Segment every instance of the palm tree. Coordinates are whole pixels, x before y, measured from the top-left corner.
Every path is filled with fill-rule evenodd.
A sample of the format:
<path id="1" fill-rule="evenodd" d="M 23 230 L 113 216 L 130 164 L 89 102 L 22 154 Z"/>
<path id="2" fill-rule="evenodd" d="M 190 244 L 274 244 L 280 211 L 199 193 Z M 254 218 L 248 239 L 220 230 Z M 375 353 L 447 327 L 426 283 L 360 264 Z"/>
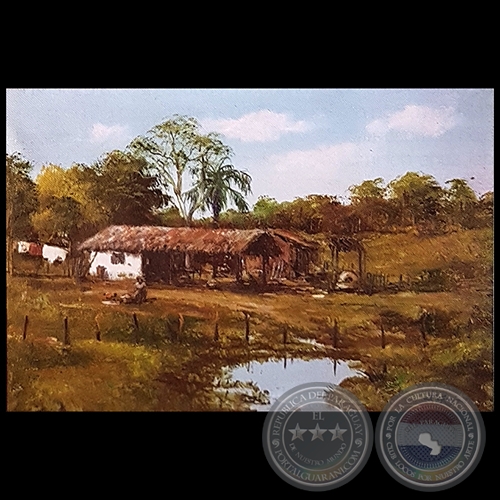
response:
<path id="1" fill-rule="evenodd" d="M 218 225 L 220 214 L 230 203 L 234 204 L 239 211 L 247 211 L 249 207 L 244 197 L 251 193 L 251 177 L 248 173 L 238 170 L 231 164 L 230 159 L 232 152 L 230 148 L 222 144 L 214 133 L 203 138 L 209 144 L 200 155 L 199 168 L 193 172 L 197 177 L 193 187 L 185 194 L 191 202 L 192 211 L 199 209 L 210 211 L 215 225 Z"/>
<path id="2" fill-rule="evenodd" d="M 235 169 L 233 165 L 229 164 L 211 164 L 201 170 L 199 179 L 190 191 L 190 195 L 199 196 L 200 202 L 200 208 L 210 211 L 212 215 L 214 223 L 218 225 L 220 214 L 232 202 L 239 211 L 246 211 L 250 208 L 244 197 L 251 192 L 251 176 L 245 172 Z"/>

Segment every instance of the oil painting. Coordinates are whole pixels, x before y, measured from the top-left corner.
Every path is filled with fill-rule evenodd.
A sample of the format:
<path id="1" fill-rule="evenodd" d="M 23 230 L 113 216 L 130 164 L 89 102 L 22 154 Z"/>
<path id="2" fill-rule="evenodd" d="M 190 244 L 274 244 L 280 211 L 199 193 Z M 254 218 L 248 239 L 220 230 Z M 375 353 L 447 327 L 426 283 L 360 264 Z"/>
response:
<path id="1" fill-rule="evenodd" d="M 392 396 L 416 383 L 435 382 L 452 385 L 465 393 L 482 412 L 493 411 L 493 89 L 24 89 L 7 89 L 6 220 L 7 326 L 7 411 L 112 411 L 267 411 L 283 393 L 304 382 L 335 383 L 352 392 L 371 411 L 381 411 Z"/>

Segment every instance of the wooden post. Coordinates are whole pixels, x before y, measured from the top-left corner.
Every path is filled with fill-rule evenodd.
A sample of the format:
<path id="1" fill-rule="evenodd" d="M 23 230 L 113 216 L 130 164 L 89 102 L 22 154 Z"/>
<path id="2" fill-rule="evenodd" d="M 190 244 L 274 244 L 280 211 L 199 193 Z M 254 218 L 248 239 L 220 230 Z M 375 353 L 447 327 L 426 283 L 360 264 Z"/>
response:
<path id="1" fill-rule="evenodd" d="M 247 343 L 248 344 L 249 344 L 250 338 L 250 314 L 247 312 L 242 313 L 245 315 L 245 339 Z"/>
<path id="2" fill-rule="evenodd" d="M 263 254 L 262 255 L 262 274 L 263 284 L 266 285 L 267 283 L 267 279 L 266 275 L 267 271 L 267 255 Z"/>
<path id="3" fill-rule="evenodd" d="M 283 327 L 283 344 L 286 345 L 287 343 L 287 327 L 285 327 L 287 326 Z"/>
<path id="4" fill-rule="evenodd" d="M 70 345 L 70 337 L 68 325 L 68 319 L 66 316 L 64 319 L 64 345 Z"/>
<path id="5" fill-rule="evenodd" d="M 381 348 L 384 349 L 385 349 L 385 333 L 383 321 L 382 316 L 380 319 L 381 337 Z"/>
<path id="6" fill-rule="evenodd" d="M 167 278 L 167 283 L 170 284 L 172 283 L 172 257 L 170 252 L 167 252 L 166 254 L 167 266 L 166 264 Z"/>
<path id="7" fill-rule="evenodd" d="M 218 323 L 219 315 L 218 311 L 216 311 L 215 318 L 214 337 L 214 342 L 218 342 L 219 340 L 219 327 Z"/>
<path id="8" fill-rule="evenodd" d="M 333 347 L 337 349 L 338 343 L 339 331 L 338 320 L 337 318 L 334 319 L 333 334 Z"/>
<path id="9" fill-rule="evenodd" d="M 27 336 L 27 331 L 29 319 L 28 320 L 28 315 L 25 315 L 23 330 L 23 340 L 26 340 Z"/>
<path id="10" fill-rule="evenodd" d="M 178 318 L 178 340 L 181 341 L 183 332 L 184 320 L 183 314 L 179 313 Z"/>
<path id="11" fill-rule="evenodd" d="M 167 333 L 169 338 L 172 342 L 177 340 L 176 330 L 173 328 L 168 317 L 167 317 L 165 321 L 166 333 Z"/>
<path id="12" fill-rule="evenodd" d="M 99 325 L 97 319 L 95 320 L 96 328 L 96 340 L 100 342 L 101 340 L 101 333 Z"/>
<path id="13" fill-rule="evenodd" d="M 139 341 L 139 326 L 138 319 L 136 313 L 133 313 L 133 318 L 135 329 L 135 341 L 138 345 Z"/>
<path id="14" fill-rule="evenodd" d="M 241 261 L 241 257 L 238 253 L 238 255 L 236 255 L 236 278 L 237 282 L 241 282 L 242 280 L 242 270 Z"/>
<path id="15" fill-rule="evenodd" d="M 359 247 L 358 254 L 358 259 L 359 277 L 359 281 L 361 286 L 363 286 L 364 281 L 364 277 L 363 254 L 363 250 Z"/>

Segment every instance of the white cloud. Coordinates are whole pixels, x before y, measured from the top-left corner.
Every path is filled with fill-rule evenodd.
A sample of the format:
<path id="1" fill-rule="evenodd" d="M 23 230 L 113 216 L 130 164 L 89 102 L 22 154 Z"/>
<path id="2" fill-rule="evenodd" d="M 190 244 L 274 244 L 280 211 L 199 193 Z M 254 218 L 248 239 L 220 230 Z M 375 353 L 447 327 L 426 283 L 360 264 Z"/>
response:
<path id="1" fill-rule="evenodd" d="M 367 132 L 372 135 L 379 136 L 385 135 L 389 130 L 393 130 L 403 132 L 410 136 L 438 137 L 454 127 L 457 123 L 457 118 L 454 107 L 447 107 L 433 108 L 426 106 L 412 105 L 408 105 L 402 110 L 391 114 L 386 117 L 372 121 L 366 127 Z"/>
<path id="2" fill-rule="evenodd" d="M 269 163 L 273 165 L 276 170 L 284 173 L 299 172 L 303 175 L 310 176 L 327 173 L 335 170 L 339 167 L 345 166 L 355 161 L 359 148 L 357 144 L 349 142 L 335 145 L 325 145 L 309 150 L 296 150 L 281 154 L 272 155 L 269 159 Z"/>
<path id="3" fill-rule="evenodd" d="M 379 153 L 376 142 L 364 141 L 359 143 L 353 142 L 348 142 L 336 144 L 326 144 L 306 150 L 296 150 L 272 155 L 248 167 L 254 177 L 253 190 L 256 195 L 265 194 L 275 197 L 278 201 L 291 200 L 297 196 L 305 196 L 309 194 L 333 194 L 342 195 L 350 186 L 366 176 L 370 176 Z"/>
<path id="4" fill-rule="evenodd" d="M 237 119 L 208 119 L 202 121 L 203 127 L 210 131 L 214 130 L 230 138 L 238 139 L 244 142 L 266 142 L 275 141 L 285 134 L 290 133 L 304 132 L 311 128 L 311 124 L 303 120 L 296 121 L 292 119 L 286 114 L 273 112 L 269 110 L 262 110 L 246 114 Z"/>
<path id="5" fill-rule="evenodd" d="M 90 134 L 90 141 L 95 144 L 100 144 L 111 141 L 116 142 L 120 142 L 127 139 L 128 134 L 126 126 L 118 125 L 114 125 L 108 126 L 101 123 L 95 123 L 92 127 Z"/>

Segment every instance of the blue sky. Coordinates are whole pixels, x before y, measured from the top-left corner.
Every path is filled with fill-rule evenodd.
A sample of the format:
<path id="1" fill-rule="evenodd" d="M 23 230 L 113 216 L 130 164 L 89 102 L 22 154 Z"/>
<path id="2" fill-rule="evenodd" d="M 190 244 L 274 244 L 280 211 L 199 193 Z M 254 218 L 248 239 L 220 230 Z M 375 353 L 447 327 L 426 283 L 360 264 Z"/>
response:
<path id="1" fill-rule="evenodd" d="M 233 163 L 238 168 L 247 171 L 253 178 L 253 193 L 248 199 L 252 203 L 261 195 L 268 195 L 282 201 L 309 194 L 331 194 L 347 199 L 349 186 L 380 176 L 387 182 L 408 171 L 418 171 L 433 175 L 442 185 L 446 180 L 457 177 L 466 179 L 479 195 L 493 189 L 493 89 L 7 89 L 7 153 L 18 151 L 35 165 L 35 176 L 43 165 L 52 164 L 68 167 L 75 163 L 91 163 L 108 150 L 124 148 L 133 138 L 176 113 L 195 117 L 206 131 L 217 131 L 234 151 Z"/>

